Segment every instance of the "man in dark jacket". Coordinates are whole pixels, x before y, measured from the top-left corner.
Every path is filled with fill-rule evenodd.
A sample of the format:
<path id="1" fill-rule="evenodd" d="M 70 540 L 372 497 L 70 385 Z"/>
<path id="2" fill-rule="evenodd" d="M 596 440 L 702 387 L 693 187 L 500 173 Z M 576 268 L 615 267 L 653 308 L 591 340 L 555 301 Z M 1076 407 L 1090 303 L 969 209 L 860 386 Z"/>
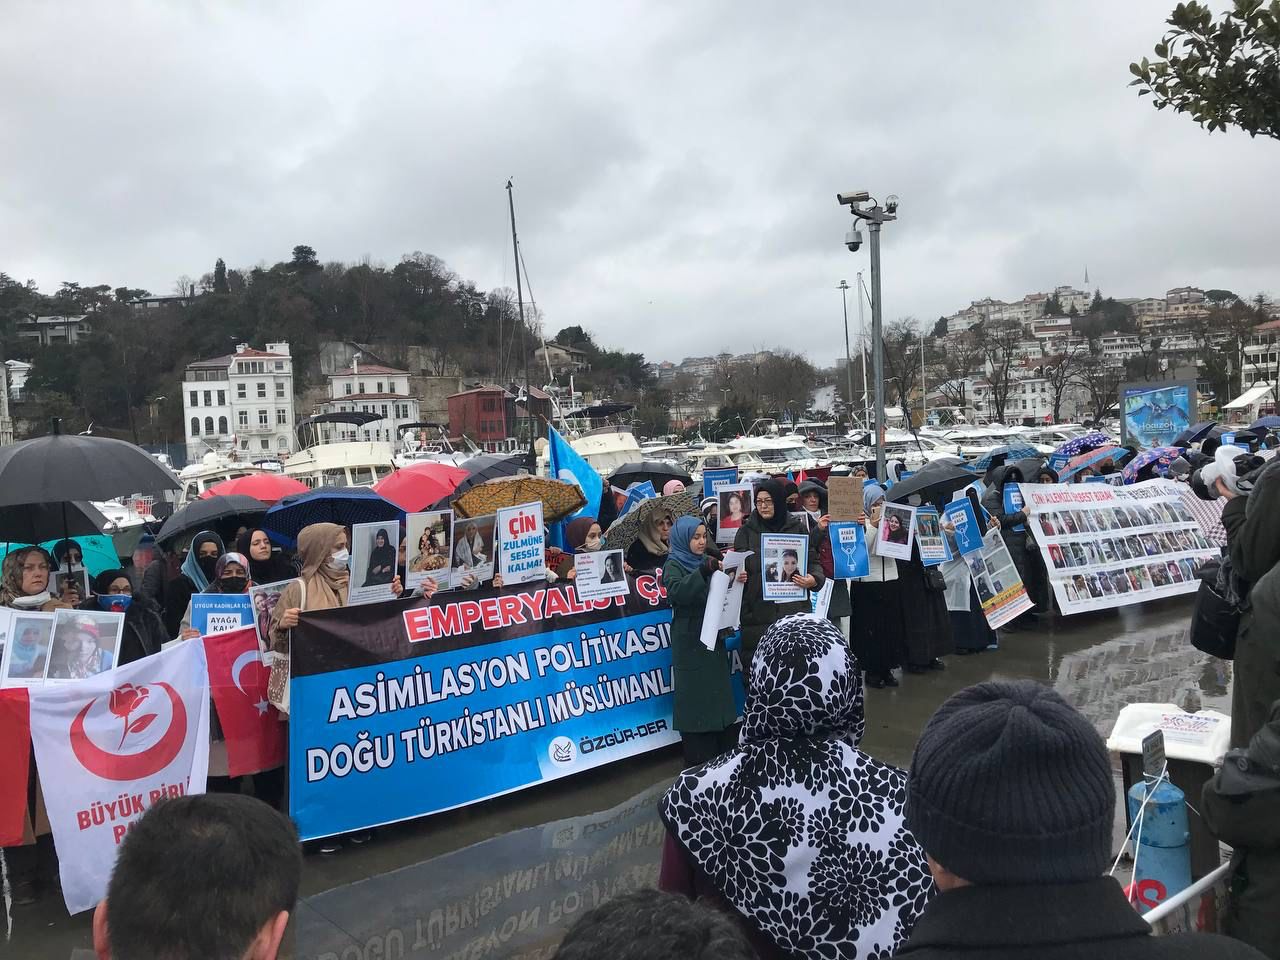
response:
<path id="1" fill-rule="evenodd" d="M 1272 705 L 1269 720 L 1253 737 L 1247 748 L 1230 750 L 1214 778 L 1204 785 L 1201 810 L 1213 835 L 1233 847 L 1232 874 L 1226 932 L 1264 952 L 1269 958 L 1280 958 L 1280 838 L 1280 699 Z"/>
<path id="2" fill-rule="evenodd" d="M 1117 880 L 1104 875 L 1111 861 L 1116 794 L 1108 753 L 1093 726 L 1051 689 L 1031 681 L 982 683 L 958 692 L 938 709 L 919 738 L 909 775 L 905 813 L 907 825 L 924 850 L 939 894 L 927 905 L 898 956 L 919 960 L 952 957 L 968 960 L 1105 960 L 1180 958 L 1200 960 L 1259 960 L 1263 955 L 1243 943 L 1216 935 L 1198 934 L 1157 937 L 1127 901 Z"/>

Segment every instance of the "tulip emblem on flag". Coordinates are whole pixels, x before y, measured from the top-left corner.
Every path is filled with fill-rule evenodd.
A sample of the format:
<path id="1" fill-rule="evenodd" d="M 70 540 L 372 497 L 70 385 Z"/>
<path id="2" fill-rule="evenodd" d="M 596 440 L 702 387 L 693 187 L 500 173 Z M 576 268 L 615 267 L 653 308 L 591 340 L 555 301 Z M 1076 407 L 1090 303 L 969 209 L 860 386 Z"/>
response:
<path id="1" fill-rule="evenodd" d="M 102 698 L 91 699 L 76 716 L 70 728 L 70 740 L 74 756 L 86 770 L 104 779 L 116 781 L 131 781 L 151 776 L 168 766 L 182 749 L 187 733 L 187 713 L 182 699 L 168 683 L 159 682 L 153 685 L 161 697 L 152 700 L 151 687 L 126 683 L 112 690 L 106 698 L 106 709 L 121 721 L 121 737 L 113 751 L 105 749 L 91 738 L 86 729 L 86 721 L 92 713 L 96 716 L 102 709 Z M 169 722 L 161 728 L 154 727 L 164 713 Z"/>

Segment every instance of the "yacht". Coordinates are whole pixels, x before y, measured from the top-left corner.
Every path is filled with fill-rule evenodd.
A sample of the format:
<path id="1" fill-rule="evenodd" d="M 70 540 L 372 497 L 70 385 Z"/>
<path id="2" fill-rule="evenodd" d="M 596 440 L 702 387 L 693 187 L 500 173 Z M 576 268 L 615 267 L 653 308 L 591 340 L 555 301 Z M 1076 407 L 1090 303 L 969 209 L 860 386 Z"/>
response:
<path id="1" fill-rule="evenodd" d="M 449 438 L 445 425 L 431 422 L 418 422 L 400 425 L 400 448 L 393 458 L 395 467 L 399 468 L 425 462 L 436 462 L 459 466 L 482 451 L 466 437 L 462 438 L 470 449 L 466 451 L 458 451 Z"/>
<path id="2" fill-rule="evenodd" d="M 311 488 L 341 486 L 371 486 L 395 470 L 396 449 L 392 441 L 365 441 L 353 439 L 358 429 L 383 418 L 378 414 L 352 411 L 314 415 L 299 422 L 297 430 L 300 441 L 307 443 L 299 452 L 291 455 L 285 464 L 283 472 Z"/>
<path id="3" fill-rule="evenodd" d="M 181 484 L 173 505 L 177 509 L 199 498 L 206 489 L 224 481 L 262 473 L 281 472 L 281 462 L 273 460 L 252 462 L 236 459 L 234 450 L 230 455 L 210 450 L 198 463 L 190 464 L 177 474 Z"/>

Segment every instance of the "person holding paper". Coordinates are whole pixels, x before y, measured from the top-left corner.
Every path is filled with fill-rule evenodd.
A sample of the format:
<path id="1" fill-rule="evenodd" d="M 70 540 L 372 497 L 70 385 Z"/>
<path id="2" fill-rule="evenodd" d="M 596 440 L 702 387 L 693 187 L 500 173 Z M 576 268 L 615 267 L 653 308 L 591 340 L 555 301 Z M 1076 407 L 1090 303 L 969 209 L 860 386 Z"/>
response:
<path id="1" fill-rule="evenodd" d="M 256 584 L 265 584 L 278 582 L 296 576 L 296 572 L 290 560 L 282 553 L 276 551 L 268 533 L 260 528 L 252 528 L 239 535 L 236 541 L 236 551 L 248 558 L 250 579 Z"/>
<path id="2" fill-rule="evenodd" d="M 1008 465 L 1001 468 L 994 474 L 982 499 L 982 507 L 991 516 L 999 520 L 1001 535 L 1032 601 L 1039 607 L 1044 603 L 1043 583 L 1036 565 L 1031 560 L 1032 554 L 1028 547 L 1026 527 L 1029 512 L 1025 506 L 1015 509 L 1007 509 L 1006 504 L 1012 501 L 1013 497 L 1006 497 L 1005 489 L 1007 485 L 1025 482 L 1020 469 L 1015 465 Z M 1022 614 L 1005 627 L 1014 629 L 1027 627 L 1038 621 L 1036 609 Z"/>
<path id="3" fill-rule="evenodd" d="M 811 538 L 816 537 L 821 568 L 826 579 L 831 580 L 835 573 L 833 549 L 828 529 L 831 521 L 828 511 L 828 501 L 827 488 L 819 481 L 807 480 L 799 487 L 799 505 L 803 512 L 800 516 L 807 522 Z M 852 612 L 847 582 L 843 579 L 834 579 L 826 617 L 839 628 L 843 618 L 849 617 Z"/>
<path id="4" fill-rule="evenodd" d="M 643 511 L 639 519 L 639 536 L 629 547 L 625 556 L 626 563 L 634 572 L 651 572 L 660 568 L 665 564 L 669 553 L 669 539 L 674 520 L 669 508 L 657 500 L 643 502 L 635 509 Z"/>
<path id="5" fill-rule="evenodd" d="M 572 552 L 562 555 L 554 570 L 559 579 L 574 579 L 576 574 L 574 558 L 577 554 L 599 552 L 604 546 L 601 526 L 594 517 L 584 516 L 569 521 L 565 526 L 566 541 Z"/>
<path id="6" fill-rule="evenodd" d="M 249 561 L 243 554 L 232 552 L 223 555 L 216 561 L 213 578 L 202 592 L 208 594 L 246 594 L 252 584 L 248 577 Z M 187 640 L 197 638 L 202 634 L 192 626 L 192 604 L 190 599 L 181 624 L 180 639 Z"/>
<path id="7" fill-rule="evenodd" d="M 127 572 L 121 569 L 103 571 L 93 581 L 93 595 L 80 605 L 80 609 L 123 613 L 125 618 L 118 656 L 118 665 L 127 664 L 159 652 L 163 643 L 171 639 L 166 632 L 157 607 L 147 598 L 134 594 Z"/>
<path id="8" fill-rule="evenodd" d="M 706 649 L 700 638 L 708 597 L 710 577 L 722 565 L 706 554 L 708 535 L 707 528 L 698 517 L 684 516 L 672 527 L 669 556 L 662 572 L 662 579 L 672 611 L 671 635 L 673 698 L 673 727 L 681 733 L 684 764 L 688 767 L 704 763 L 736 744 L 736 717 L 725 639 L 718 636 L 714 649 Z M 746 571 L 740 571 L 739 580 L 746 580 Z"/>
<path id="9" fill-rule="evenodd" d="M 873 688 L 896 687 L 899 683 L 892 671 L 900 665 L 903 646 L 903 614 L 898 581 L 898 566 L 894 559 L 879 556 L 876 550 L 885 494 L 884 489 L 877 483 L 868 483 L 863 488 L 864 521 L 869 567 L 868 575 L 851 581 L 852 614 L 850 632 L 850 645 L 864 674 L 866 685 Z"/>
<path id="10" fill-rule="evenodd" d="M 755 487 L 754 500 L 755 508 L 735 536 L 734 549 L 740 552 L 750 551 L 753 555 L 746 560 L 747 579 L 743 597 L 741 621 L 744 682 L 749 674 L 751 657 L 765 630 L 776 621 L 791 614 L 811 612 L 809 598 L 793 602 L 764 601 L 761 538 L 765 533 L 786 533 L 808 536 L 808 524 L 788 514 L 786 489 L 781 481 L 769 479 Z M 811 591 L 820 589 L 825 580 L 819 557 L 816 538 L 809 536 L 808 543 L 807 574 L 793 576 L 792 582 Z"/>

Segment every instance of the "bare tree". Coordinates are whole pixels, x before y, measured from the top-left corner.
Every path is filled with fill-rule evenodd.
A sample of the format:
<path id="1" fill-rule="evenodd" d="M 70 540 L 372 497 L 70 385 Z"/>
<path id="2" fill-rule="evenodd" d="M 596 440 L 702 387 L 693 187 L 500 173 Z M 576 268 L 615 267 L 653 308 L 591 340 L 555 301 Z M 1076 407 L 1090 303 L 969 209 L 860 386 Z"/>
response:
<path id="1" fill-rule="evenodd" d="M 999 320 L 986 323 L 981 344 L 987 373 L 994 416 L 997 421 L 1004 422 L 1009 395 L 1015 382 L 1014 370 L 1017 365 L 1015 351 L 1022 338 L 1022 328 L 1018 322 L 1010 320 Z"/>
<path id="2" fill-rule="evenodd" d="M 1061 410 L 1064 397 L 1071 388 L 1079 385 L 1082 372 L 1089 359 L 1089 350 L 1086 344 L 1078 341 L 1069 345 L 1064 353 L 1047 358 L 1043 365 L 1043 375 L 1048 385 L 1052 401 L 1052 415 L 1054 422 L 1062 422 Z"/>
<path id="3" fill-rule="evenodd" d="M 954 406 L 962 408 L 968 405 L 968 378 L 982 363 L 984 356 L 981 342 L 983 333 L 983 326 L 979 325 L 946 337 L 941 350 L 941 355 L 937 365 L 945 379 L 937 385 L 938 391 Z"/>
<path id="4" fill-rule="evenodd" d="M 1122 368 L 1107 362 L 1103 356 L 1098 341 L 1093 339 L 1090 343 L 1088 359 L 1081 365 L 1080 380 L 1087 392 L 1094 420 L 1101 419 L 1109 407 L 1117 401 L 1119 388 L 1124 379 L 1124 372 Z"/>
<path id="5" fill-rule="evenodd" d="M 761 395 L 771 403 L 772 408 L 786 414 L 790 411 L 791 415 L 804 412 L 808 407 L 811 394 L 817 378 L 815 369 L 809 361 L 796 352 L 784 349 L 775 352 L 759 364 L 755 373 Z"/>
<path id="6" fill-rule="evenodd" d="M 904 317 L 891 322 L 883 330 L 885 381 L 895 381 L 899 405 L 905 411 L 909 406 L 909 398 L 920 375 L 920 335 L 914 317 Z"/>

